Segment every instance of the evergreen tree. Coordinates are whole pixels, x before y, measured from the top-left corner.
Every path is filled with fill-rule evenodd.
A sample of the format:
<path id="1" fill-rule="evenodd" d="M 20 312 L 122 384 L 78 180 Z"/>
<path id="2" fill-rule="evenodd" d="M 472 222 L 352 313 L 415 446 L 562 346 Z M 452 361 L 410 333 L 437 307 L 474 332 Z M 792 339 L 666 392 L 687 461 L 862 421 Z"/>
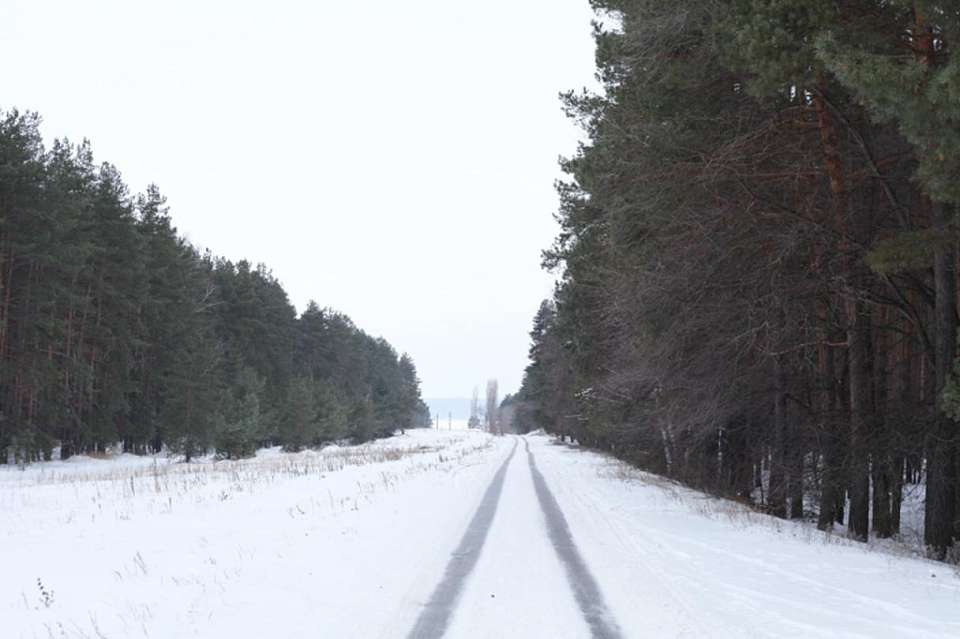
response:
<path id="1" fill-rule="evenodd" d="M 354 401 L 349 409 L 347 425 L 347 434 L 354 443 L 363 443 L 373 438 L 376 430 L 376 417 L 374 404 L 370 398 L 361 398 Z"/>
<path id="2" fill-rule="evenodd" d="M 561 165 L 569 177 L 560 186 L 559 237 L 544 255 L 544 265 L 561 273 L 557 290 L 535 317 L 529 366 L 515 401 L 514 424 L 536 426 L 620 454 L 631 461 L 697 487 L 749 501 L 780 517 L 805 517 L 804 504 L 815 502 L 821 529 L 842 521 L 855 539 L 897 534 L 904 479 L 916 481 L 927 467 L 927 540 L 933 554 L 943 557 L 958 534 L 955 523 L 960 493 L 955 421 L 937 415 L 940 404 L 952 411 L 952 393 L 939 399 L 954 360 L 956 332 L 955 134 L 952 39 L 957 31 L 957 11 L 941 2 L 747 0 L 663 3 L 648 0 L 595 0 L 592 4 L 604 17 L 596 27 L 599 94 L 566 94 L 565 110 L 583 126 L 590 141 Z"/>
<path id="3" fill-rule="evenodd" d="M 163 405 L 160 417 L 164 425 L 165 439 L 172 451 L 180 453 L 188 463 L 196 456 L 205 454 L 213 443 L 217 430 L 222 428 L 223 416 L 221 412 L 222 390 L 220 381 L 221 349 L 209 326 L 188 326 L 182 342 L 172 355 L 171 368 L 165 371 Z"/>
<path id="4" fill-rule="evenodd" d="M 952 53 L 954 44 L 960 37 L 960 15 L 942 2 L 920 0 L 885 4 L 889 17 L 887 39 L 879 42 L 847 38 L 845 33 L 826 29 L 818 40 L 820 58 L 863 103 L 879 123 L 892 125 L 912 146 L 917 168 L 916 175 L 925 197 L 922 205 L 931 222 L 928 232 L 907 229 L 881 245 L 881 255 L 893 252 L 913 266 L 933 266 L 935 302 L 934 343 L 935 395 L 939 395 L 948 384 L 956 355 L 957 321 L 957 291 L 956 208 L 960 201 L 960 126 L 960 57 Z M 942 557 L 960 535 L 960 433 L 955 420 L 939 414 L 927 442 L 927 476 L 925 522 L 925 540 L 936 556 Z M 902 56 L 902 44 L 910 48 L 912 56 Z M 915 241 L 920 232 L 921 244 Z"/>
<path id="5" fill-rule="evenodd" d="M 413 361 L 399 358 L 392 346 L 361 331 L 346 316 L 311 304 L 299 319 L 281 284 L 265 266 L 220 259 L 191 247 L 173 227 L 165 199 L 155 185 L 132 197 L 115 166 L 95 164 L 90 144 L 57 140 L 45 150 L 36 113 L 0 112 L 0 463 L 6 463 L 9 450 L 22 463 L 52 456 L 58 444 L 62 458 L 119 444 L 137 455 L 169 448 L 191 459 L 214 446 L 223 457 L 251 455 L 256 446 L 279 442 L 293 449 L 351 436 L 363 441 L 409 425 L 413 414 L 422 409 Z"/>
<path id="6" fill-rule="evenodd" d="M 216 448 L 219 456 L 229 459 L 237 459 L 252 456 L 263 437 L 263 417 L 260 406 L 265 384 L 263 379 L 250 368 L 244 368 L 239 372 L 234 388 L 227 391 L 223 409 L 223 419 L 216 436 Z"/>
<path id="7" fill-rule="evenodd" d="M 317 440 L 320 429 L 317 408 L 315 402 L 315 391 L 309 378 L 298 377 L 291 382 L 286 403 L 286 408 L 279 426 L 279 439 L 285 451 L 296 452 L 309 446 Z"/>
<path id="8" fill-rule="evenodd" d="M 348 417 L 347 408 L 335 385 L 327 381 L 313 383 L 314 401 L 317 410 L 319 426 L 314 444 L 318 446 L 326 443 L 340 440 L 346 437 L 348 433 Z"/>
<path id="9" fill-rule="evenodd" d="M 396 425 L 403 433 L 406 429 L 415 427 L 415 419 L 420 408 L 422 401 L 420 394 L 420 382 L 414 362 L 408 354 L 404 353 L 400 358 L 398 365 L 399 381 Z"/>

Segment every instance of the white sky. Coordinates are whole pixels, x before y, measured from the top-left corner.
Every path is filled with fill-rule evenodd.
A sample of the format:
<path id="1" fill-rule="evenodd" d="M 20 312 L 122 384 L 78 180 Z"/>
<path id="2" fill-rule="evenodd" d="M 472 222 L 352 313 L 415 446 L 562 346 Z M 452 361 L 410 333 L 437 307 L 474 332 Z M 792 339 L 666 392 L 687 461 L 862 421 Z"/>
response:
<path id="1" fill-rule="evenodd" d="M 551 292 L 553 278 L 539 269 L 540 252 L 555 236 L 557 157 L 573 152 L 580 133 L 561 113 L 558 92 L 593 84 L 593 47 L 588 0 L 365 0 L 268 1 L 206 0 L 4 0 L 0 6 L 0 58 L 3 62 L 1 106 L 40 111 L 46 137 L 91 138 L 97 159 L 115 163 L 135 192 L 155 181 L 168 197 L 174 222 L 194 243 L 231 259 L 267 263 L 301 311 L 310 298 L 348 313 L 359 326 L 415 357 L 426 397 L 466 396 L 488 377 L 499 377 L 502 392 L 517 389 L 526 360 L 529 325 L 540 300 Z"/>

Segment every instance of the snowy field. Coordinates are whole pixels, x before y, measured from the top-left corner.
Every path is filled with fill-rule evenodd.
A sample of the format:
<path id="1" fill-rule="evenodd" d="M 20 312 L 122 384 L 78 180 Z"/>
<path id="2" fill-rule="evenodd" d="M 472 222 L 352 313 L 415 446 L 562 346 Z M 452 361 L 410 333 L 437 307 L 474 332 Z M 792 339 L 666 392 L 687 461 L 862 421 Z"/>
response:
<path id="1" fill-rule="evenodd" d="M 469 432 L 414 431 L 409 434 L 363 446 L 293 454 L 263 451 L 255 460 L 177 465 L 164 458 L 76 459 L 0 470 L 0 637 L 359 637 L 396 636 L 395 624 L 404 622 L 399 612 L 421 572 L 425 592 L 448 558 L 436 545 L 459 534 L 458 527 L 485 486 L 487 458 L 496 453 L 488 436 Z"/>
<path id="2" fill-rule="evenodd" d="M 871 550 L 798 524 L 775 520 L 634 471 L 602 456 L 562 446 L 542 436 L 493 438 L 477 431 L 417 431 L 372 444 L 289 455 L 267 450 L 251 461 L 177 464 L 163 458 L 80 459 L 0 470 L 0 617 L 3 637 L 178 638 L 406 637 L 420 617 L 498 474 L 502 483 L 479 555 L 451 612 L 448 637 L 589 637 L 590 632 L 545 519 L 531 475 L 533 461 L 563 512 L 572 538 L 602 593 L 609 616 L 625 637 L 891 637 L 960 638 L 960 580 L 950 566 Z"/>

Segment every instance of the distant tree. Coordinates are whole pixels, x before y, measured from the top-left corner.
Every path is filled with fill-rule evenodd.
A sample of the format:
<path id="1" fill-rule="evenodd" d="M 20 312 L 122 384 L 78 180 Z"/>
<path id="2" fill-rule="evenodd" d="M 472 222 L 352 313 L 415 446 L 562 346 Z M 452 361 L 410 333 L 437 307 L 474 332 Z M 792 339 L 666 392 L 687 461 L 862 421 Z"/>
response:
<path id="1" fill-rule="evenodd" d="M 418 404 L 415 414 L 414 421 L 414 428 L 432 428 L 432 421 L 429 406 L 421 399 Z"/>
<path id="2" fill-rule="evenodd" d="M 265 382 L 253 369 L 246 367 L 239 372 L 234 388 L 227 390 L 223 410 L 223 420 L 217 433 L 215 445 L 219 456 L 229 459 L 235 459 L 252 456 L 255 452 L 259 443 L 262 439 L 264 422 L 261 407 L 261 398 L 264 392 Z"/>
<path id="3" fill-rule="evenodd" d="M 319 445 L 329 442 L 337 441 L 344 438 L 348 435 L 348 410 L 335 385 L 328 381 L 320 381 L 313 384 L 315 406 L 317 410 L 318 426 L 317 437 L 314 444 Z"/>
<path id="4" fill-rule="evenodd" d="M 498 396 L 498 384 L 496 379 L 491 379 L 487 381 L 486 394 L 486 425 L 488 432 L 496 434 L 502 434 L 501 426 L 499 422 L 498 407 L 499 403 Z"/>
<path id="5" fill-rule="evenodd" d="M 399 372 L 398 406 L 397 425 L 403 434 L 407 428 L 414 427 L 416 417 L 422 400 L 420 394 L 420 382 L 414 362 L 408 354 L 404 353 L 398 362 Z"/>
<path id="6" fill-rule="evenodd" d="M 279 425 L 279 438 L 284 450 L 291 452 L 297 452 L 309 446 L 317 440 L 320 430 L 315 392 L 311 380 L 305 377 L 296 377 L 290 384 L 284 412 Z"/>
<path id="7" fill-rule="evenodd" d="M 160 418 L 164 425 L 165 438 L 171 450 L 183 455 L 186 462 L 190 462 L 195 456 L 204 454 L 213 443 L 216 431 L 222 424 L 223 416 L 221 412 L 222 387 L 219 367 L 222 362 L 221 348 L 211 329 L 202 325 L 188 328 L 189 332 L 172 356 L 169 369 L 165 372 L 163 385 L 163 405 Z"/>
<path id="8" fill-rule="evenodd" d="M 51 458 L 58 444 L 62 458 L 122 444 L 124 451 L 140 454 L 168 449 L 191 459 L 215 446 L 221 456 L 248 456 L 256 446 L 287 440 L 295 448 L 351 435 L 364 440 L 409 427 L 422 409 L 413 359 L 398 356 L 392 346 L 361 331 L 345 315 L 311 304 L 299 318 L 280 284 L 266 266 L 226 260 L 197 250 L 177 234 L 161 191 L 151 184 L 142 195 L 131 195 L 115 166 L 95 163 L 90 144 L 56 140 L 45 149 L 38 114 L 0 111 L 0 464 L 11 455 L 22 463 Z M 291 427 L 288 397 L 293 396 L 300 414 L 312 396 L 317 408 L 316 428 L 299 432 Z"/>
<path id="9" fill-rule="evenodd" d="M 477 429 L 481 427 L 482 423 L 480 417 L 479 387 L 474 386 L 473 391 L 470 408 L 470 416 L 468 422 L 468 427 L 472 429 Z"/>
<path id="10" fill-rule="evenodd" d="M 517 401 L 515 396 L 508 393 L 504 398 L 498 407 L 499 429 L 501 433 L 506 432 L 518 433 L 520 431 L 516 423 L 516 419 Z"/>
<path id="11" fill-rule="evenodd" d="M 372 400 L 368 398 L 363 398 L 355 401 L 348 415 L 347 430 L 347 434 L 354 443 L 363 443 L 370 440 L 374 435 L 376 429 L 375 410 Z"/>

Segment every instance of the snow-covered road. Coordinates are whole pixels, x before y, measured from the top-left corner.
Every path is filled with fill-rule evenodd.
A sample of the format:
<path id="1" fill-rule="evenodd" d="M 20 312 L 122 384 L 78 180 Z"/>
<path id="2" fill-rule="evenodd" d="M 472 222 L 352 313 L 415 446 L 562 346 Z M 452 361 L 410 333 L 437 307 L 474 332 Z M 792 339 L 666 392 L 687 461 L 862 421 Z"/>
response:
<path id="1" fill-rule="evenodd" d="M 460 544 L 452 556 L 443 580 L 434 592 L 409 635 L 410 639 L 424 639 L 438 637 L 548 636 L 557 638 L 596 637 L 603 639 L 616 639 L 620 633 L 602 598 L 595 580 L 583 561 L 571 537 L 564 517 L 535 464 L 528 441 L 524 440 L 522 456 L 514 455 L 519 438 L 512 437 L 514 448 L 495 476 Z"/>
<path id="2" fill-rule="evenodd" d="M 0 637 L 390 638 L 410 636 L 485 637 L 960 637 L 960 579 L 947 565 L 875 552 L 801 526 L 774 520 L 633 471 L 602 456 L 564 446 L 542 436 L 492 438 L 481 433 L 421 431 L 362 447 L 292 455 L 265 452 L 255 460 L 184 465 L 157 459 L 81 460 L 0 471 Z"/>

